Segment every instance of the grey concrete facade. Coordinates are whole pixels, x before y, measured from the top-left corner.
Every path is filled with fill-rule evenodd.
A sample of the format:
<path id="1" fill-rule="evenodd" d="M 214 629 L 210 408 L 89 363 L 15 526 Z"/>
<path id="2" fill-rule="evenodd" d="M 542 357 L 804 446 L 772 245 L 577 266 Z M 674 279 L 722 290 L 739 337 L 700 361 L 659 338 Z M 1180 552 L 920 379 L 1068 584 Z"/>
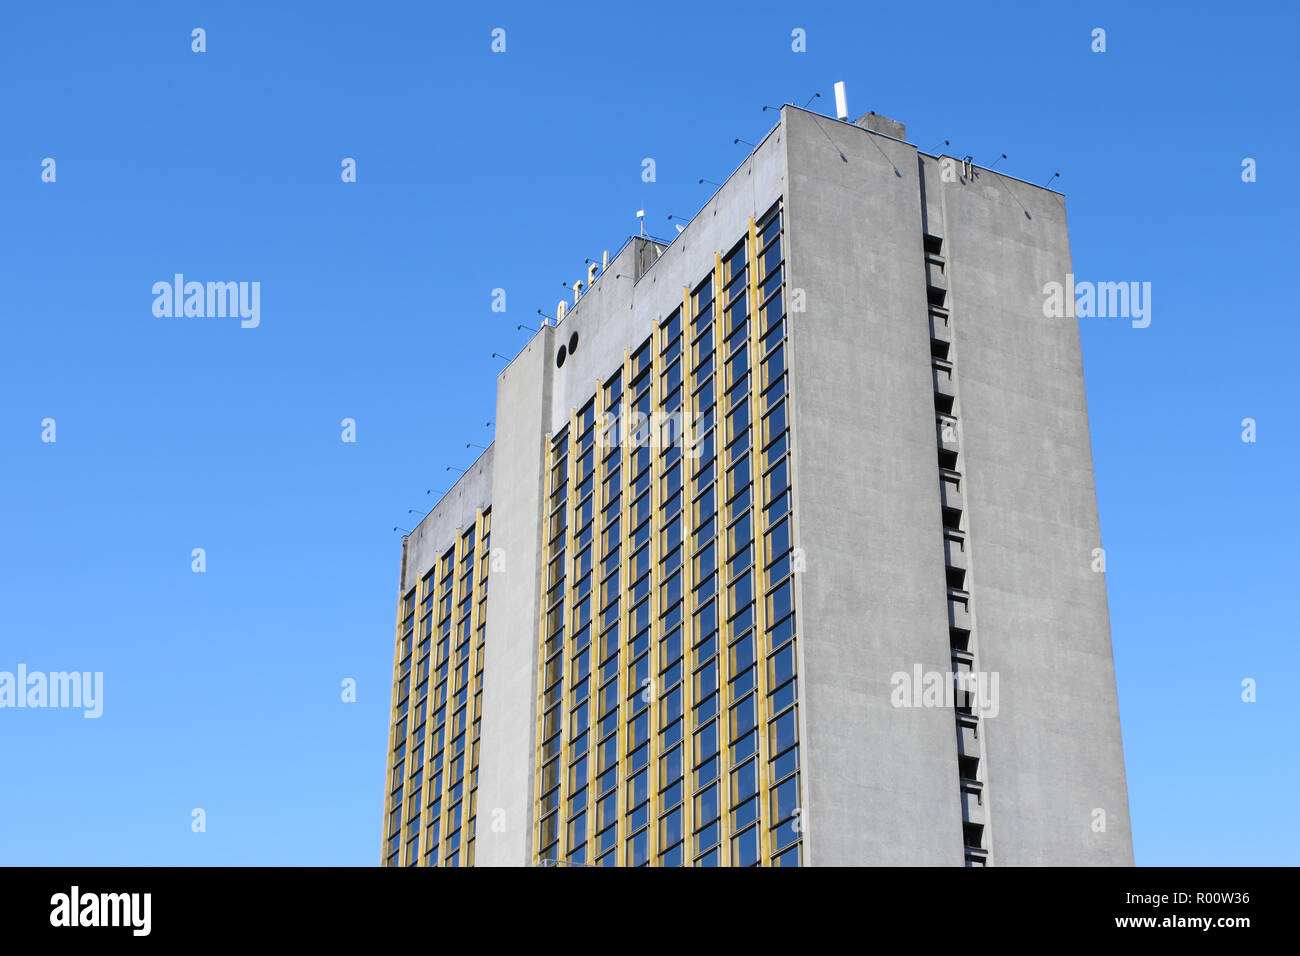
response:
<path id="1" fill-rule="evenodd" d="M 902 127 L 871 114 L 858 122 L 881 135 L 787 108 L 789 285 L 805 289 L 809 312 L 791 326 L 795 397 L 796 514 L 808 567 L 799 584 L 810 864 L 960 864 L 963 860 L 963 814 L 952 725 L 939 710 L 889 707 L 886 669 L 948 670 L 948 613 L 932 596 L 945 593 L 945 555 L 930 542 L 944 539 L 935 502 L 935 432 L 927 293 L 932 285 L 946 292 L 962 485 L 969 613 L 978 670 L 999 677 L 999 709 L 981 722 L 984 843 L 990 863 L 1005 865 L 1131 865 L 1133 856 L 1104 578 L 1092 568 L 1100 544 L 1078 329 L 1074 319 L 1043 318 L 1043 286 L 1071 271 L 1064 201 L 1059 194 L 945 157 L 927 157 L 898 139 Z M 943 240 L 943 265 L 931 276 L 923 242 L 927 234 Z"/>
<path id="2" fill-rule="evenodd" d="M 493 498 L 492 486 L 494 447 L 488 447 L 411 532 L 403 538 L 401 586 L 401 594 L 405 594 L 417 585 L 422 575 L 432 567 L 436 559 L 453 545 L 457 536 L 474 521 L 476 510 L 490 508 Z"/>
<path id="3" fill-rule="evenodd" d="M 1058 194 L 985 171 L 944 183 L 939 161 L 926 159 L 927 196 L 938 197 L 951 284 L 952 328 L 969 525 L 972 607 L 982 669 L 1001 674 L 1001 713 L 988 722 L 985 740 L 993 853 L 999 865 L 1132 865 L 1133 855 L 1104 574 L 1094 571 L 1094 549 L 1101 547 L 1078 328 L 1075 318 L 1043 318 L 1043 285 L 1072 271 L 1064 199 Z"/>
<path id="4" fill-rule="evenodd" d="M 491 574 L 487 606 L 488 629 L 485 659 L 478 801 L 477 860 L 483 866 L 524 865 L 530 854 L 531 841 L 540 599 L 538 588 L 541 574 L 546 438 L 545 411 L 549 405 L 550 375 L 555 328 L 544 327 L 498 378 L 498 413 L 495 421 L 492 548 L 503 559 L 501 568 Z"/>
<path id="5" fill-rule="evenodd" d="M 963 860 L 956 746 L 951 709 L 892 707 L 890 676 L 920 663 L 925 671 L 949 671 L 944 574 L 916 149 L 847 124 L 787 108 L 789 286 L 805 290 L 808 311 L 791 316 L 795 516 L 808 570 L 797 579 L 805 753 L 808 862 L 812 865 L 960 865 Z"/>
<path id="6" fill-rule="evenodd" d="M 491 504 L 493 566 L 488 594 L 476 842 L 477 865 L 531 865 L 548 440 L 646 338 L 758 216 L 780 200 L 784 207 L 795 535 L 805 564 L 796 581 L 804 855 L 807 865 L 962 865 L 970 860 L 968 823 L 978 818 L 985 862 L 1000 865 L 1133 863 L 1104 577 L 1090 569 L 1100 543 L 1077 320 L 1042 318 L 1043 284 L 1071 272 L 1064 203 L 1060 194 L 954 160 L 920 154 L 897 122 L 870 113 L 853 125 L 786 106 L 780 121 L 671 244 L 630 240 L 557 326 L 545 326 L 498 377 L 496 441 L 403 544 L 402 594 L 415 585 L 458 530 Z M 999 675 L 999 709 L 965 736 L 949 707 L 895 706 L 891 685 L 898 672 L 952 670 L 952 567 L 961 568 L 974 669 Z M 961 492 L 940 480 L 935 392 L 952 392 Z M 940 387 L 931 339 L 943 337 L 953 369 Z M 979 755 L 979 797 L 962 780 L 971 753 Z M 927 264 L 926 235 L 942 240 L 942 264 Z M 932 326 L 936 288 L 943 291 L 944 330 Z M 944 528 L 954 510 L 961 513 L 960 530 Z"/>

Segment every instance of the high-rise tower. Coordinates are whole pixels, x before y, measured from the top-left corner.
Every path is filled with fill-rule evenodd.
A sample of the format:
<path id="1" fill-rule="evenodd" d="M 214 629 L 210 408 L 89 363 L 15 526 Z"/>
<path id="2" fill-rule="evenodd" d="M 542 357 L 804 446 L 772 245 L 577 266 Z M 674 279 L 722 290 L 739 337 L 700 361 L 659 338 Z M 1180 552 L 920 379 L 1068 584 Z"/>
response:
<path id="1" fill-rule="evenodd" d="M 383 847 L 386 864 L 813 865 L 1131 865 L 1132 852 L 1104 576 L 1093 569 L 1099 534 L 1078 330 L 1074 318 L 1044 318 L 1044 285 L 1072 272 L 1062 195 L 907 143 L 903 126 L 872 113 L 851 124 L 786 106 L 777 125 L 672 243 L 632 238 L 557 323 L 544 326 L 499 376 L 495 442 L 404 541 Z"/>

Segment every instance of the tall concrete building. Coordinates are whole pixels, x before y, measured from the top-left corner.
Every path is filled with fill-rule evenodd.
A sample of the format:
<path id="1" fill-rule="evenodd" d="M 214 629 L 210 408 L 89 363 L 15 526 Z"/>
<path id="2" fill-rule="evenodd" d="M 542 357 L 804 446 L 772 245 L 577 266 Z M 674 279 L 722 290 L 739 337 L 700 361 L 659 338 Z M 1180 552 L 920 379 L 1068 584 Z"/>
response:
<path id="1" fill-rule="evenodd" d="M 1129 865 L 1132 851 L 1104 575 L 1093 570 L 1100 542 L 1078 330 L 1074 319 L 1044 318 L 1044 285 L 1072 272 L 1062 195 L 907 143 L 902 125 L 870 113 L 852 124 L 787 106 L 775 127 L 671 244 L 635 237 L 588 279 L 557 325 L 545 324 L 498 378 L 496 440 L 403 543 L 382 853 L 386 865 Z"/>

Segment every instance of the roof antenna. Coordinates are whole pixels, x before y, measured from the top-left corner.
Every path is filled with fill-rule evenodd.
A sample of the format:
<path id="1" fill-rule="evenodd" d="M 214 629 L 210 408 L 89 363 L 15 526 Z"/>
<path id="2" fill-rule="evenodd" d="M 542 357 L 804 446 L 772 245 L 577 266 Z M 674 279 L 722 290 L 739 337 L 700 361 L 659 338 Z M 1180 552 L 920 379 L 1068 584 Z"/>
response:
<path id="1" fill-rule="evenodd" d="M 803 108 L 807 109 L 810 104 L 816 99 L 820 97 L 820 93 L 818 92 L 813 94 L 813 97 L 808 100 L 805 104 Z"/>
<path id="2" fill-rule="evenodd" d="M 644 219 L 645 213 L 643 209 L 636 212 L 636 217 L 638 218 L 640 227 L 640 234 L 643 238 L 645 234 L 644 229 Z"/>
<path id="3" fill-rule="evenodd" d="M 845 82 L 839 81 L 834 84 L 834 91 L 836 106 L 837 119 L 844 121 L 848 121 L 848 111 Z"/>

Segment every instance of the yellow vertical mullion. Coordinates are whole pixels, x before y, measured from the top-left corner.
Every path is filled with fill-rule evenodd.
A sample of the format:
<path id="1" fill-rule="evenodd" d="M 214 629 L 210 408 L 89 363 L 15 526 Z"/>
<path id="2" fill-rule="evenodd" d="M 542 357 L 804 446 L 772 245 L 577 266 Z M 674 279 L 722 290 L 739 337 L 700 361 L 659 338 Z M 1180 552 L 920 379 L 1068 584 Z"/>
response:
<path id="1" fill-rule="evenodd" d="M 408 707 L 405 717 L 406 727 L 406 734 L 403 746 L 402 810 L 400 815 L 402 819 L 400 861 L 403 866 L 410 865 L 410 860 L 407 854 L 409 839 L 406 829 L 408 816 L 407 805 L 411 795 L 412 779 L 423 780 L 423 768 L 418 768 L 416 775 L 412 777 L 413 768 L 410 759 L 413 735 L 413 707 L 415 700 L 415 690 L 418 685 L 417 677 L 415 648 L 417 643 L 418 627 L 419 585 L 412 590 L 412 607 L 413 625 L 411 631 L 411 641 L 407 651 L 411 660 L 408 681 L 408 700 L 412 702 Z M 421 830 L 424 826 L 425 816 L 421 807 Z M 418 866 L 419 849 L 417 845 L 416 861 Z M 400 679 L 400 658 L 399 657 L 398 674 Z"/>
<path id="2" fill-rule="evenodd" d="M 403 633 L 405 594 L 401 592 L 405 582 L 401 581 L 399 585 L 399 596 L 392 675 L 388 749 L 385 757 L 386 781 L 384 796 L 384 811 L 382 828 L 381 865 L 386 866 L 389 855 L 388 846 L 391 835 L 389 831 L 389 821 L 391 813 L 392 783 L 392 753 L 395 745 L 398 701 L 396 696 L 397 682 L 400 676 L 399 670 L 401 659 L 401 641 Z M 405 851 L 405 806 L 408 795 L 405 780 L 405 767 L 404 763 L 401 808 L 399 812 L 398 849 L 398 865 L 401 865 Z M 417 601 L 419 596 L 417 588 Z"/>
<path id="3" fill-rule="evenodd" d="M 433 613 L 432 618 L 433 628 L 430 645 L 430 686 L 426 718 L 433 727 L 433 717 L 437 710 L 436 704 L 437 694 L 440 683 L 437 679 L 439 660 L 436 648 L 440 642 L 432 639 L 435 635 L 441 638 L 442 583 L 445 560 L 440 550 L 435 560 Z M 442 723 L 443 735 L 437 754 L 441 761 L 441 770 L 438 776 L 439 783 L 435 797 L 438 805 L 438 851 L 434 858 L 435 865 L 440 866 L 446 846 L 448 831 L 445 821 L 448 804 L 446 799 L 448 775 L 447 760 L 448 734 L 450 722 L 445 709 Z M 434 750 L 429 747 L 429 761 L 431 768 L 434 761 Z M 450 679 L 450 663 L 448 659 L 448 679 Z"/>
<path id="4" fill-rule="evenodd" d="M 426 699 L 424 724 L 426 728 L 425 747 L 418 778 L 421 784 L 420 831 L 419 854 L 422 858 L 428 850 L 427 834 L 430 821 L 427 809 L 432 791 L 432 787 L 425 788 L 424 783 L 427 777 L 427 767 L 432 763 L 432 751 L 428 743 L 430 739 L 429 730 L 431 726 L 428 703 L 432 697 L 435 676 L 432 638 L 433 622 L 436 617 L 438 563 L 435 557 L 428 588 L 433 591 L 433 601 L 430 606 L 430 638 L 428 688 Z M 421 623 L 420 613 L 425 586 L 423 579 L 415 591 L 414 609 L 417 621 L 412 632 L 412 681 L 417 675 L 418 658 L 417 653 Z M 412 711 L 408 708 L 408 729 L 412 720 Z M 415 700 L 413 684 L 410 699 Z M 406 747 L 410 747 L 409 729 Z M 404 791 L 408 800 L 410 792 Z M 407 814 L 403 809 L 403 821 Z"/>
<path id="5" fill-rule="evenodd" d="M 571 701 L 571 675 L 568 668 L 569 651 L 575 631 L 573 624 L 576 605 L 571 599 L 576 593 L 576 546 L 578 505 L 577 494 L 577 462 L 580 445 L 578 430 L 577 410 L 571 407 L 569 419 L 566 482 L 567 490 L 565 507 L 569 508 L 572 502 L 572 517 L 566 521 L 565 562 L 565 637 L 560 650 L 560 687 L 559 714 L 560 720 L 557 774 L 559 781 L 559 798 L 556 811 L 557 821 L 557 846 L 564 847 L 567 843 L 567 826 L 568 766 L 570 755 L 568 736 L 568 720 Z M 589 591 L 589 607 L 593 597 L 593 591 Z M 595 481 L 593 476 L 593 497 L 595 493 Z M 593 475 L 595 457 L 593 443 Z M 595 520 L 593 499 L 593 526 Z"/>
<path id="6" fill-rule="evenodd" d="M 443 770 L 444 792 L 450 794 L 450 771 L 454 755 L 455 727 L 454 723 L 457 626 L 459 599 L 459 580 L 461 567 L 464 557 L 462 529 L 457 528 L 454 533 L 453 558 L 451 584 L 450 634 L 448 655 L 447 699 L 443 751 Z M 440 839 L 440 856 L 446 857 L 446 838 L 450 831 L 444 827 Z M 448 813 L 450 808 L 444 799 L 443 812 Z M 458 859 L 460 850 L 458 846 L 456 853 Z M 464 815 L 462 806 L 462 828 Z"/>
<path id="7" fill-rule="evenodd" d="M 420 614 L 422 582 L 413 591 L 414 598 L 412 603 L 413 623 L 409 653 L 411 657 L 411 677 L 410 700 L 415 701 L 415 689 L 418 685 L 418 657 L 417 652 L 421 622 Z M 407 817 L 406 803 L 410 800 L 412 779 L 419 781 L 421 792 L 421 804 L 427 796 L 423 786 L 425 775 L 424 765 L 426 761 L 422 759 L 420 767 L 414 768 L 407 764 L 403 789 L 403 802 L 402 821 L 405 829 Z M 417 847 L 416 864 L 426 848 L 423 834 L 427 824 L 427 815 L 422 804 L 420 808 L 420 826 L 416 832 L 420 839 Z M 413 734 L 413 710 L 409 706 L 406 717 L 407 725 L 407 737 L 404 749 L 409 756 Z M 409 839 L 403 831 L 403 862 L 410 864 L 406 857 L 406 848 Z M 416 770 L 415 777 L 411 776 L 410 770 Z"/>
<path id="8" fill-rule="evenodd" d="M 450 580 L 450 604 L 449 615 L 450 627 L 448 645 L 446 692 L 446 703 L 444 707 L 444 738 L 441 749 L 443 759 L 441 796 L 446 797 L 450 795 L 450 771 L 453 758 L 455 695 L 454 691 L 457 593 L 459 570 L 463 557 L 463 541 L 460 529 L 455 532 Z M 451 831 L 447 826 L 440 824 L 438 861 L 445 860 L 447 841 Z M 440 819 L 447 820 L 450 809 L 445 798 L 441 803 Z M 430 703 L 434 702 L 431 677 Z"/>
<path id="9" fill-rule="evenodd" d="M 750 463 L 753 517 L 751 523 L 754 544 L 756 695 L 757 757 L 759 809 L 757 816 L 759 831 L 759 865 L 768 865 L 770 850 L 769 810 L 768 728 L 769 712 L 766 665 L 768 651 L 766 631 L 766 567 L 765 528 L 761 519 L 763 512 L 762 476 L 765 459 L 762 450 L 761 417 L 761 372 L 759 303 L 758 298 L 758 238 L 754 219 L 750 217 L 748 240 L 748 282 L 751 365 L 750 416 L 751 422 Z"/>
<path id="10" fill-rule="evenodd" d="M 429 620 L 428 689 L 425 708 L 426 744 L 425 768 L 421 773 L 429 782 L 422 798 L 424 805 L 421 814 L 423 835 L 421 839 L 421 854 L 427 858 L 429 848 L 428 837 L 430 825 L 433 821 L 429 816 L 428 808 L 437 800 L 439 809 L 438 816 L 439 852 L 433 855 L 431 865 L 438 866 L 446 832 L 441 823 L 443 810 L 447 804 L 441 798 L 444 792 L 441 786 L 445 781 L 445 776 L 440 779 L 440 787 L 435 791 L 432 774 L 429 772 L 433 764 L 435 752 L 432 746 L 436 729 L 434 725 L 434 702 L 437 690 L 437 641 L 440 598 L 439 589 L 441 574 L 441 553 L 435 553 L 428 581 L 429 605 Z"/>
<path id="11" fill-rule="evenodd" d="M 480 586 L 479 575 L 479 563 L 486 553 L 484 542 L 484 514 L 482 508 L 476 508 L 474 521 L 475 535 L 475 556 L 470 569 L 470 624 L 468 656 L 468 677 L 466 723 L 466 824 L 473 813 L 475 821 L 475 833 L 470 836 L 476 841 L 476 799 L 477 779 L 473 777 L 475 746 L 474 727 L 476 698 L 480 688 L 477 673 L 477 643 L 480 620 L 479 611 Z M 466 865 L 471 864 L 469 841 L 463 840 L 464 854 L 463 860 Z"/>
<path id="12" fill-rule="evenodd" d="M 603 593 L 604 563 L 604 512 L 603 495 L 609 469 L 606 463 L 607 449 L 605 445 L 609 437 L 605 392 L 606 382 L 597 378 L 592 412 L 600 437 L 600 442 L 593 442 L 596 477 L 593 481 L 592 588 L 595 602 L 587 653 L 588 657 L 587 740 L 587 770 L 584 784 L 587 789 L 584 827 L 585 865 L 594 865 L 597 803 L 595 797 L 599 747 L 599 701 L 600 697 L 599 664 L 604 601 Z M 622 495 L 620 480 L 620 503 Z M 567 758 L 574 759 L 571 752 Z"/>
<path id="13" fill-rule="evenodd" d="M 731 861 L 730 838 L 731 797 L 729 747 L 729 713 L 726 693 L 730 680 L 728 647 L 731 635 L 728 620 L 727 594 L 728 578 L 727 530 L 726 449 L 728 444 L 726 396 L 728 391 L 725 374 L 726 300 L 721 253 L 715 253 L 713 293 L 715 399 L 719 413 L 715 417 L 715 482 L 716 566 L 717 584 L 716 595 L 718 627 L 717 635 L 718 655 L 718 737 L 720 866 L 729 866 Z"/>
<path id="14" fill-rule="evenodd" d="M 474 549 L 470 558 L 467 596 L 470 602 L 467 665 L 465 686 L 466 701 L 464 771 L 462 793 L 462 837 L 456 856 L 462 865 L 468 865 L 470 832 L 469 827 L 471 807 L 472 732 L 474 676 L 474 648 L 477 608 L 476 594 L 477 560 L 481 538 L 481 509 L 476 509 L 473 525 L 474 539 Z M 463 551 L 463 529 L 459 535 Z"/>
<path id="15" fill-rule="evenodd" d="M 588 653 L 590 662 L 588 672 L 589 691 L 588 708 L 588 767 L 586 779 L 588 790 L 586 813 L 586 855 L 589 865 L 594 865 L 598 852 L 596 844 L 596 822 L 599 803 L 595 783 L 599 776 L 600 736 L 600 707 L 603 615 L 598 624 L 594 623 Z M 623 491 L 626 475 L 623 469 L 620 449 L 620 564 L 618 581 L 620 614 L 623 608 L 622 589 L 626 584 L 624 553 L 621 543 L 621 535 L 625 532 L 626 496 Z M 620 397 L 621 413 L 619 430 L 620 442 L 626 422 L 626 373 L 620 375 L 624 391 Z M 596 556 L 603 551 L 603 534 L 598 541 L 593 517 L 593 570 L 596 564 Z M 604 413 L 603 384 L 598 381 L 595 401 Z M 605 455 L 603 451 L 599 455 L 600 463 L 601 487 L 606 476 Z M 598 601 L 597 615 L 604 601 Z M 596 581 L 597 575 L 594 569 L 592 581 Z M 600 572 L 603 576 L 603 555 Z M 593 495 L 597 483 L 593 481 Z M 621 795 L 621 786 L 615 793 Z M 598 620 L 593 614 L 593 623 Z M 620 641 L 623 633 L 620 626 Z"/>
<path id="16" fill-rule="evenodd" d="M 693 687 L 693 573 L 694 523 L 693 472 L 696 459 L 687 456 L 686 436 L 695 441 L 694 391 L 695 387 L 693 337 L 690 288 L 683 285 L 681 321 L 683 395 L 680 410 L 682 425 L 679 431 L 682 441 L 681 469 L 683 474 L 682 487 L 683 503 L 680 519 L 682 523 L 682 614 L 681 633 L 682 655 L 682 768 L 682 853 L 683 867 L 693 864 L 694 819 L 693 814 L 695 784 L 692 719 L 694 706 Z"/>
<path id="17" fill-rule="evenodd" d="M 547 436 L 548 447 L 545 504 L 543 509 L 545 526 L 541 596 L 542 611 L 538 637 L 539 665 L 536 677 L 536 685 L 534 775 L 533 791 L 534 797 L 533 815 L 535 820 L 532 840 L 534 860 L 541 864 L 541 786 L 543 742 L 542 736 L 545 686 L 546 646 L 550 605 L 549 567 L 552 561 L 550 524 L 553 511 L 551 505 L 554 490 L 552 476 L 556 459 L 552 436 Z M 567 575 L 564 580 L 567 586 Z"/>
<path id="18" fill-rule="evenodd" d="M 406 807 L 411 795 L 412 780 L 418 780 L 421 784 L 422 802 L 424 797 L 423 782 L 423 766 L 416 768 L 412 766 L 410 758 L 413 735 L 413 707 L 415 700 L 415 690 L 418 685 L 417 654 L 419 628 L 420 586 L 416 585 L 413 594 L 412 611 L 413 623 L 409 653 L 411 660 L 409 699 L 412 703 L 406 715 L 407 731 L 406 741 L 403 748 L 406 755 L 406 761 L 404 770 L 402 824 L 403 828 L 402 849 L 402 863 L 408 866 L 407 849 L 409 838 L 405 831 L 408 814 Z M 426 821 L 426 815 L 420 807 L 421 824 L 418 833 L 422 834 Z M 423 836 L 421 835 L 416 857 L 416 866 L 423 849 Z M 417 771 L 412 777 L 413 770 Z"/>
<path id="19" fill-rule="evenodd" d="M 477 781 L 475 762 L 477 740 L 474 729 L 478 694 L 482 688 L 477 666 L 478 654 L 478 630 L 482 622 L 479 611 L 481 598 L 486 587 L 486 578 L 480 579 L 479 570 L 482 561 L 489 557 L 485 539 L 487 533 L 484 511 L 480 508 L 475 511 L 475 559 L 471 568 L 471 624 L 469 644 L 469 692 L 467 696 L 467 775 L 467 812 L 473 814 L 475 833 L 471 836 L 476 847 L 477 815 Z M 466 842 L 465 865 L 472 865 L 471 850 Z"/>
<path id="20" fill-rule="evenodd" d="M 455 581 L 461 581 L 467 560 L 469 564 L 466 594 L 470 602 L 467 639 L 466 674 L 463 687 L 465 698 L 464 747 L 462 751 L 463 772 L 462 779 L 460 841 L 456 851 L 457 865 L 463 865 L 467 859 L 467 846 L 469 834 L 469 814 L 471 723 L 472 712 L 473 652 L 474 579 L 476 571 L 474 560 L 478 547 L 478 526 L 476 517 L 474 526 L 474 548 L 472 552 L 465 546 L 464 529 L 459 530 L 457 547 L 459 558 Z M 459 615 L 458 609 L 453 616 L 454 626 L 459 623 L 456 619 Z"/>
<path id="21" fill-rule="evenodd" d="M 595 500 L 593 503 L 593 532 L 592 536 L 593 562 L 593 593 L 597 595 L 596 610 L 592 617 L 592 625 L 588 651 L 588 730 L 586 786 L 587 790 L 585 827 L 586 863 L 594 866 L 597 849 L 595 841 L 597 805 L 595 782 L 599 775 L 599 714 L 602 616 L 598 619 L 603 601 L 599 599 L 599 576 L 596 570 L 598 557 L 603 549 L 603 536 L 596 536 Z M 598 483 L 603 490 L 605 473 L 604 453 L 602 449 L 594 458 L 599 458 L 600 483 L 593 480 L 593 496 Z M 603 385 L 598 382 L 593 408 L 593 414 L 598 406 L 604 414 Z M 599 522 L 603 525 L 603 508 Z M 624 579 L 620 576 L 619 583 L 621 588 Z M 600 570 L 603 575 L 603 557 Z"/>
<path id="22" fill-rule="evenodd" d="M 624 425 L 620 467 L 624 492 L 621 496 L 620 521 L 620 540 L 618 666 L 615 670 L 618 684 L 616 727 L 617 780 L 615 792 L 615 825 L 614 852 L 616 865 L 623 865 L 625 851 L 622 834 L 626 831 L 625 823 L 626 737 L 623 726 L 626 715 L 626 690 L 623 679 L 626 656 L 622 650 L 629 636 L 631 583 L 628 578 L 629 550 L 632 540 L 629 526 L 631 485 L 631 389 L 631 365 L 630 352 L 626 349 L 624 355 L 623 391 L 621 400 Z"/>
<path id="23" fill-rule="evenodd" d="M 431 596 L 429 620 L 428 689 L 425 708 L 426 744 L 425 768 L 421 774 L 429 781 L 422 798 L 424 805 L 421 813 L 422 825 L 421 852 L 426 858 L 429 849 L 428 834 L 432 821 L 427 810 L 437 800 L 439 809 L 438 816 L 439 852 L 433 856 L 431 865 L 438 865 L 446 833 L 442 825 L 442 812 L 447 804 L 443 800 L 445 776 L 440 778 L 439 788 L 435 791 L 431 770 L 434 760 L 435 752 L 432 746 L 436 729 L 434 725 L 434 703 L 437 690 L 437 642 L 440 599 L 439 589 L 441 576 L 441 553 L 435 553 L 429 577 L 428 591 Z"/>
<path id="24" fill-rule="evenodd" d="M 438 852 L 432 856 L 431 866 L 439 866 L 447 832 L 443 824 L 443 815 L 448 803 L 444 798 L 446 791 L 445 722 L 443 744 L 435 749 L 433 745 L 436 738 L 435 714 L 437 709 L 435 704 L 438 687 L 438 654 L 441 596 L 440 591 L 443 561 L 441 551 L 436 551 L 433 559 L 429 588 L 432 598 L 430 604 L 429 649 L 429 686 L 425 711 L 426 735 L 426 774 L 429 784 L 424 797 L 425 808 L 422 812 L 423 828 L 426 834 L 422 839 L 422 852 L 426 857 L 430 846 L 427 835 L 433 818 L 429 816 L 428 809 L 436 800 L 438 808 L 437 818 L 438 828 Z M 432 769 L 436 755 L 443 758 L 443 774 L 439 776 L 438 787 L 434 788 Z"/>
<path id="25" fill-rule="evenodd" d="M 663 478 L 660 440 L 662 436 L 660 410 L 662 398 L 661 377 L 664 371 L 661 348 L 661 329 L 656 325 L 651 336 L 650 365 L 650 396 L 651 418 L 648 429 L 650 488 L 649 548 L 650 585 L 648 589 L 650 614 L 650 635 L 648 651 L 650 694 L 648 705 L 647 773 L 648 785 L 647 863 L 652 866 L 657 862 L 658 840 L 658 816 L 662 807 L 659 800 L 658 748 L 659 726 L 659 674 L 658 663 L 661 637 L 660 612 L 663 582 L 659 563 L 662 556 L 659 540 L 662 497 L 660 482 Z"/>

